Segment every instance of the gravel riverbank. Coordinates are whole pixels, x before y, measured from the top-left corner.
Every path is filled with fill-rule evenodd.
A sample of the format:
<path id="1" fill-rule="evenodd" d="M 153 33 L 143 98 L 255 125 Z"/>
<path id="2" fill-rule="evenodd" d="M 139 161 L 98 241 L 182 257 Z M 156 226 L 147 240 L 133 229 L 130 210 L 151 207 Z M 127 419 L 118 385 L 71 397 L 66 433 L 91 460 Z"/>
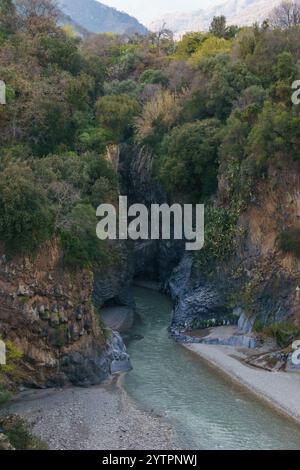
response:
<path id="1" fill-rule="evenodd" d="M 300 423 L 300 374 L 280 371 L 271 372 L 252 367 L 242 362 L 248 356 L 240 350 L 236 348 L 225 346 L 217 346 L 201 344 L 186 344 L 184 346 L 224 374 L 241 385 L 245 387 L 254 394 L 282 412 Z"/>
<path id="2" fill-rule="evenodd" d="M 129 397 L 118 380 L 114 379 L 100 386 L 89 388 L 72 388 L 57 390 L 42 390 L 25 392 L 4 411 L 19 414 L 34 424 L 33 433 L 39 437 L 47 441 L 51 450 L 143 450 L 152 449 L 156 450 L 179 449 L 180 447 L 175 434 L 170 425 L 160 416 L 140 410 Z"/>

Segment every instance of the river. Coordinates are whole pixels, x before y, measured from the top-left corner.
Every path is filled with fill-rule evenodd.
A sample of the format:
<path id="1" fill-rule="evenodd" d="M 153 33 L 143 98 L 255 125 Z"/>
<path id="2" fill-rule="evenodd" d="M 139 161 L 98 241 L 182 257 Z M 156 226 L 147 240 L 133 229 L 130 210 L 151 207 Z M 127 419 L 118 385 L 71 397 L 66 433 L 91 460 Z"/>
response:
<path id="1" fill-rule="evenodd" d="M 183 447 L 191 449 L 266 449 L 300 449 L 300 427 L 234 384 L 224 378 L 180 345 L 169 338 L 168 327 L 170 323 L 172 306 L 168 297 L 154 291 L 136 287 L 135 296 L 139 318 L 134 328 L 134 335 L 144 337 L 139 340 L 132 340 L 129 344 L 128 349 L 134 368 L 125 378 L 125 387 L 130 396 L 143 408 L 164 414 L 177 432 Z"/>

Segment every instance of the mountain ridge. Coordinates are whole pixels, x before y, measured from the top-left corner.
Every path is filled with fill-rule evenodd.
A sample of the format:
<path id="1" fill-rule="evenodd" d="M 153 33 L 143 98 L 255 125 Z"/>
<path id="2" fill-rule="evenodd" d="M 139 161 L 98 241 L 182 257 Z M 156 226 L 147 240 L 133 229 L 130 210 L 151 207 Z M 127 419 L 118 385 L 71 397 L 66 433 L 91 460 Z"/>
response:
<path id="1" fill-rule="evenodd" d="M 282 0 L 227 0 L 227 1 L 206 9 L 201 9 L 184 13 L 178 12 L 170 13 L 156 20 L 151 21 L 146 25 L 150 30 L 155 31 L 159 30 L 163 25 L 174 32 L 176 36 L 181 36 L 189 31 L 196 31 L 207 30 L 211 21 L 214 16 L 225 15 L 229 25 L 234 24 L 241 26 L 250 26 L 255 22 L 260 22 L 265 19 L 273 8 L 280 4 Z"/>
<path id="2" fill-rule="evenodd" d="M 73 22 L 81 27 L 85 30 L 91 33 L 103 33 L 110 32 L 116 34 L 134 34 L 136 33 L 146 35 L 148 32 L 147 28 L 131 15 L 108 6 L 95 0 L 59 0 L 58 4 L 61 10 L 67 17 L 71 18 Z"/>

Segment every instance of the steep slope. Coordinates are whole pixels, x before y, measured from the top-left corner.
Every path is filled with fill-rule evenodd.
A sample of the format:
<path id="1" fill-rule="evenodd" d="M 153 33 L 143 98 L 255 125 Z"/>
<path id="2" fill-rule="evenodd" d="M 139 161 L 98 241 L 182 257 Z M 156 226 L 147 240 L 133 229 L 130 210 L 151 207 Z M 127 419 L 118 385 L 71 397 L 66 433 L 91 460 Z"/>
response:
<path id="1" fill-rule="evenodd" d="M 74 30 L 80 37 L 85 38 L 89 37 L 91 33 L 76 22 L 68 15 L 65 14 L 61 11 L 58 21 L 59 26 L 70 25 L 71 25 Z"/>
<path id="2" fill-rule="evenodd" d="M 93 273 L 88 270 L 68 271 L 62 268 L 60 246 L 55 239 L 41 248 L 34 258 L 19 256 L 9 259 L 0 245 L 0 326 L 1 336 L 5 342 L 11 341 L 22 354 L 22 360 L 18 367 L 22 370 L 20 377 L 22 382 L 30 386 L 53 386 L 71 383 L 85 386 L 99 383 L 110 375 L 113 361 L 116 371 L 120 360 L 126 366 L 128 359 L 122 340 L 118 334 L 104 329 L 92 304 L 93 284 Z M 101 287 L 101 277 L 98 273 L 97 283 Z M 102 274 L 102 281 L 107 278 Z"/>
<path id="3" fill-rule="evenodd" d="M 258 333 L 264 325 L 295 325 L 300 326 L 300 302 L 299 287 L 300 259 L 295 253 L 282 251 L 279 246 L 280 233 L 287 227 L 299 228 L 300 190 L 299 165 L 295 164 L 279 173 L 274 172 L 272 177 L 278 181 L 274 187 L 264 180 L 257 185 L 256 197 L 238 220 L 239 231 L 235 253 L 224 262 L 219 261 L 207 276 L 207 273 L 190 254 L 186 254 L 172 275 L 169 281 L 169 289 L 175 304 L 172 331 L 180 341 L 186 340 L 184 336 L 178 334 L 179 330 L 192 328 L 196 324 L 202 324 L 208 321 L 231 321 L 235 316 L 240 318 L 240 329 L 247 334 L 253 329 Z M 222 198 L 223 185 L 220 180 L 218 196 Z"/>
<path id="4" fill-rule="evenodd" d="M 97 33 L 111 32 L 117 34 L 127 34 L 132 33 L 147 34 L 147 29 L 133 17 L 125 13 L 105 5 L 95 0 L 59 0 L 59 5 L 63 12 L 79 25 L 90 32 Z"/>

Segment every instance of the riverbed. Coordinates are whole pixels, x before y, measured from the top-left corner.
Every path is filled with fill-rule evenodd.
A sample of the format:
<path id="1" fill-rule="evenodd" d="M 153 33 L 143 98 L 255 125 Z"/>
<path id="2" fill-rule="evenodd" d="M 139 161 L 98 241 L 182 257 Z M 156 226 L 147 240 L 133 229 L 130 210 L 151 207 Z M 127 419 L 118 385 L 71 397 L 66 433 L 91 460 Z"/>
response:
<path id="1" fill-rule="evenodd" d="M 138 317 L 133 333 L 138 339 L 130 342 L 128 349 L 133 365 L 133 371 L 126 376 L 124 382 L 125 389 L 141 408 L 162 414 L 170 423 L 178 434 L 183 447 L 197 449 L 300 449 L 300 427 L 296 424 L 222 376 L 169 337 L 168 328 L 170 324 L 172 307 L 171 302 L 167 297 L 157 292 L 136 287 L 135 296 L 137 305 Z"/>
<path id="2" fill-rule="evenodd" d="M 120 378 L 116 377 L 99 386 L 84 388 L 71 387 L 62 389 L 34 390 L 24 392 L 11 403 L 7 408 L 2 410 L 3 413 L 18 414 L 33 424 L 33 433 L 47 442 L 50 450 L 145 450 L 149 449 L 160 450 L 173 450 L 180 449 L 179 443 L 170 423 L 165 422 L 162 417 L 154 413 L 141 410 L 128 396 L 119 383 Z"/>
<path id="3" fill-rule="evenodd" d="M 34 434 L 48 442 L 50 449 L 73 450 L 94 450 L 151 449 L 156 450 L 189 449 L 300 449 L 300 426 L 268 406 L 200 360 L 196 355 L 171 339 L 168 332 L 171 319 L 172 306 L 169 298 L 155 291 L 136 287 L 135 292 L 138 316 L 128 348 L 134 368 L 132 372 L 120 377 L 116 376 L 101 386 L 88 388 L 69 388 L 58 390 L 33 390 L 22 393 L 3 412 L 20 414 L 33 423 Z"/>

